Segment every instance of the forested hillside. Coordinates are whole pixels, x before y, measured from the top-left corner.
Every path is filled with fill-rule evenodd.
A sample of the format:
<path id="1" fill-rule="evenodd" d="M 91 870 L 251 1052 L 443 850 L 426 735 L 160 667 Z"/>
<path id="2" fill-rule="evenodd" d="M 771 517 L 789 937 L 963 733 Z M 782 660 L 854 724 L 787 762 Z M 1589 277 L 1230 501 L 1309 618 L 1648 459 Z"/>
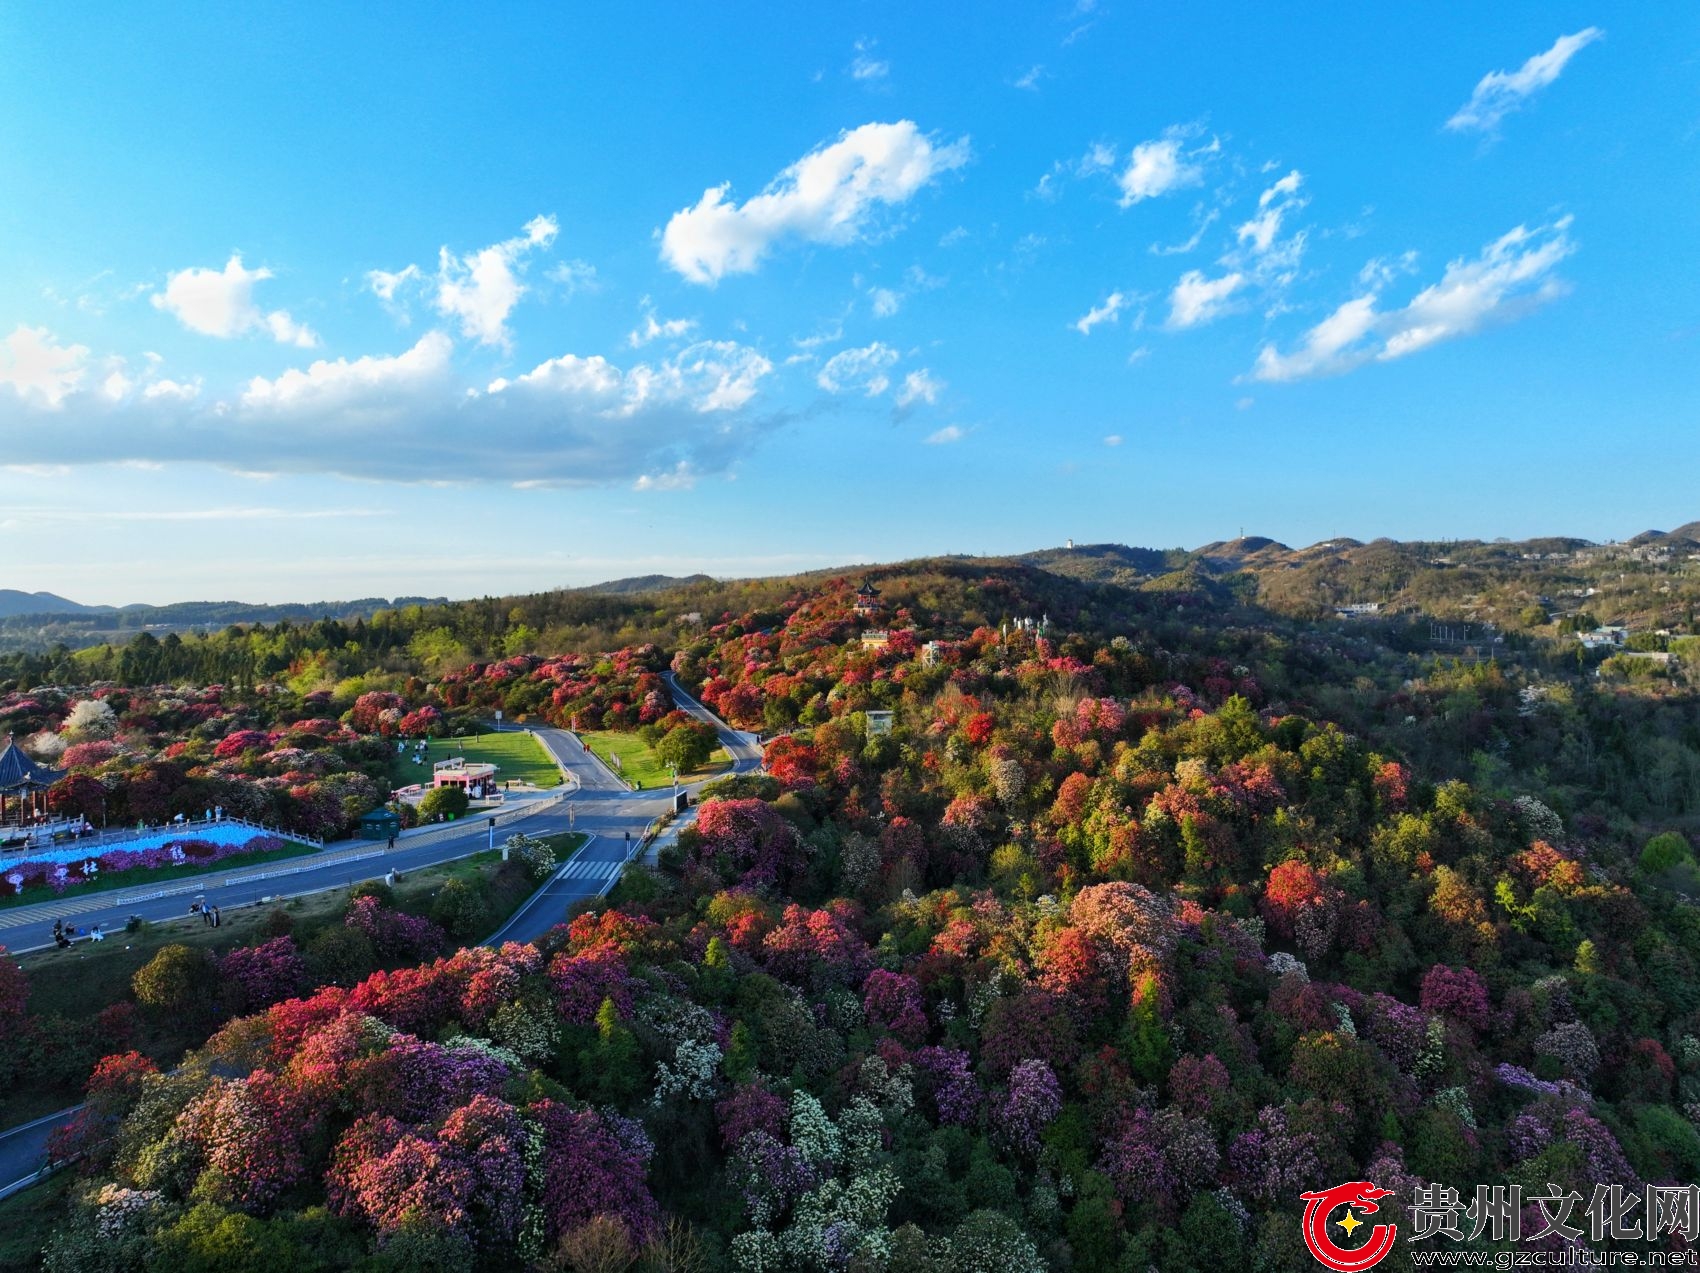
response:
<path id="1" fill-rule="evenodd" d="M 274 681 L 205 720 L 260 736 L 210 750 L 264 764 L 272 728 L 311 709 L 294 745 L 335 749 L 494 710 L 584 729 L 666 726 L 665 665 L 734 725 L 767 733 L 766 774 L 723 781 L 674 849 L 537 945 L 467 951 L 380 973 L 297 954 L 286 935 L 202 976 L 213 1036 L 171 1073 L 134 1054 L 101 1062 L 75 1139 L 86 1173 L 48 1251 L 47 1268 L 1119 1270 L 1305 1267 L 1299 1192 L 1373 1179 L 1401 1210 L 1425 1184 L 1515 1184 L 1536 1193 L 1693 1181 L 1700 1168 L 1700 868 L 1700 701 L 1685 680 L 1612 680 L 1564 660 L 1462 663 L 1377 639 L 1378 628 L 1276 619 L 1232 598 L 1090 585 L 1034 568 L 943 562 L 879 569 L 877 613 L 856 612 L 856 578 L 744 586 L 744 607 L 702 584 L 695 618 L 668 599 L 581 597 L 518 617 L 467 606 L 378 619 L 363 629 L 235 634 L 148 657 L 187 659 L 273 640 Z M 559 636 L 578 625 L 665 637 L 598 656 L 514 654 L 456 663 L 523 626 Z M 347 920 L 369 954 L 432 942 L 367 900 Z M 13 976 L 9 1012 L 27 1012 L 27 980 Z M 119 717 L 113 744 L 136 737 L 137 720 Z"/>

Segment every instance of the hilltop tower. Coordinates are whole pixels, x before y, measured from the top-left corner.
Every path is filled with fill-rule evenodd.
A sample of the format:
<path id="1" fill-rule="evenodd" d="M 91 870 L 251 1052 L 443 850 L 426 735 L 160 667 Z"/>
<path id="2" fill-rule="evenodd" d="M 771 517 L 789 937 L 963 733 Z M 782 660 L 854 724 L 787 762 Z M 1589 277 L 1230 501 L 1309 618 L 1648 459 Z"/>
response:
<path id="1" fill-rule="evenodd" d="M 878 618 L 884 609 L 878 590 L 867 580 L 865 579 L 855 595 L 854 610 L 857 616 L 867 618 Z"/>

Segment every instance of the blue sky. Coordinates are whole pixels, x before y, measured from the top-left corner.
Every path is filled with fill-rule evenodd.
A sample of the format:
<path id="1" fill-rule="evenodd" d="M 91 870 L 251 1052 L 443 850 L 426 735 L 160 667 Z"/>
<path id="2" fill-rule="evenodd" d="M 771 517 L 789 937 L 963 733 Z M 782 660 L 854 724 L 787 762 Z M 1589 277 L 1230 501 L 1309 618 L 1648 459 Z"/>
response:
<path id="1" fill-rule="evenodd" d="M 655 571 L 760 574 L 937 552 L 1011 552 L 1076 540 L 1188 546 L 1245 531 L 1286 539 L 1580 534 L 1603 539 L 1700 518 L 1700 303 L 1694 232 L 1700 191 L 1700 8 L 1644 5 L 1358 6 L 1160 5 L 1105 1 L 978 9 L 861 3 L 777 24 L 769 6 L 503 7 L 247 6 L 182 5 L 150 13 L 0 12 L 0 526 L 9 549 L 7 584 L 102 602 L 507 593 Z"/>

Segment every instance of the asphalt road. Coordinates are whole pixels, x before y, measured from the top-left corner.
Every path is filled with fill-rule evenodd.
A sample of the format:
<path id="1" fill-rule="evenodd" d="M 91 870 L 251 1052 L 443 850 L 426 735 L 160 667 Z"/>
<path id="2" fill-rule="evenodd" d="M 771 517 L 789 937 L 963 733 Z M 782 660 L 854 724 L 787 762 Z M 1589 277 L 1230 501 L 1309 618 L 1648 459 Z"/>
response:
<path id="1" fill-rule="evenodd" d="M 540 836 L 575 829 L 591 839 L 486 942 L 533 941 L 562 921 L 572 903 L 606 893 L 639 848 L 648 824 L 673 806 L 672 791 L 632 792 L 568 731 L 538 727 L 534 732 L 571 778 L 564 786 L 531 801 L 514 801 L 495 833 L 498 844 L 513 829 Z M 310 857 L 276 863 L 272 870 L 306 866 L 304 870 L 263 880 L 242 881 L 238 872 L 210 875 L 190 892 L 139 902 L 128 891 L 73 915 L 84 929 L 100 922 L 112 934 L 107 940 L 121 940 L 124 920 L 133 913 L 150 920 L 181 918 L 197 897 L 224 910 L 252 904 L 268 893 L 299 895 L 379 877 L 392 868 L 404 873 L 477 852 L 489 843 L 489 824 L 474 814 L 463 833 L 436 829 L 404 835 L 394 850 L 349 860 L 347 845 L 325 850 L 326 863 L 313 867 Z M 44 1161 L 47 1139 L 79 1106 L 0 1133 L 0 1199 L 32 1183 Z M 749 735 L 732 730 L 679 687 L 670 672 L 665 678 L 679 708 L 714 725 L 733 762 L 733 772 L 748 772 L 760 766 L 763 752 Z M 52 911 L 44 916 L 33 907 L 0 913 L 0 942 L 24 950 L 51 944 Z M 663 844 L 695 817 L 694 804 L 660 837 Z"/>
<path id="2" fill-rule="evenodd" d="M 649 823 L 673 807 L 673 792 L 668 788 L 632 793 L 568 731 L 539 728 L 538 737 L 563 766 L 570 768 L 582 785 L 572 803 L 576 809 L 576 829 L 594 836 L 556 875 L 539 889 L 486 944 L 535 940 L 560 921 L 572 903 L 604 893 L 612 886 L 626 862 L 638 851 Z M 664 675 L 678 707 L 714 725 L 733 762 L 733 772 L 748 772 L 762 764 L 761 748 L 748 735 L 732 730 L 679 687 L 670 672 Z M 693 804 L 663 834 L 664 843 L 696 817 Z M 694 791 L 699 783 L 681 789 Z"/>

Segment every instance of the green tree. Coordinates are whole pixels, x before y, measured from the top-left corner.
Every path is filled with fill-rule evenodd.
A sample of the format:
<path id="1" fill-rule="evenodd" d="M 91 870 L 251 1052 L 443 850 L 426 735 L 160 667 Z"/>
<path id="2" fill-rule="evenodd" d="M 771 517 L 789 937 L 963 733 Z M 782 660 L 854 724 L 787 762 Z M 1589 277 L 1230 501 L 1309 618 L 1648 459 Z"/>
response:
<path id="1" fill-rule="evenodd" d="M 441 815 L 446 819 L 458 818 L 466 813 L 470 803 L 467 794 L 461 787 L 451 785 L 433 789 L 425 794 L 418 805 L 422 819 L 429 821 Z"/>
<path id="2" fill-rule="evenodd" d="M 675 766 L 682 773 L 693 771 L 706 764 L 716 744 L 717 736 L 711 726 L 695 721 L 678 724 L 655 745 L 655 754 L 663 763 Z"/>
<path id="3" fill-rule="evenodd" d="M 1687 841 L 1679 832 L 1667 831 L 1654 836 L 1645 844 L 1640 857 L 1640 865 L 1647 874 L 1662 874 L 1691 859 L 1691 851 Z"/>
<path id="4" fill-rule="evenodd" d="M 487 933 L 490 920 L 488 903 L 480 890 L 467 880 L 451 878 L 440 887 L 433 902 L 431 913 L 432 920 L 442 926 L 457 941 L 470 941 Z"/>
<path id="5" fill-rule="evenodd" d="M 177 943 L 164 947 L 132 977 L 132 988 L 139 1003 L 164 1015 L 186 1014 L 204 1006 L 210 997 L 214 974 L 207 952 Z"/>

